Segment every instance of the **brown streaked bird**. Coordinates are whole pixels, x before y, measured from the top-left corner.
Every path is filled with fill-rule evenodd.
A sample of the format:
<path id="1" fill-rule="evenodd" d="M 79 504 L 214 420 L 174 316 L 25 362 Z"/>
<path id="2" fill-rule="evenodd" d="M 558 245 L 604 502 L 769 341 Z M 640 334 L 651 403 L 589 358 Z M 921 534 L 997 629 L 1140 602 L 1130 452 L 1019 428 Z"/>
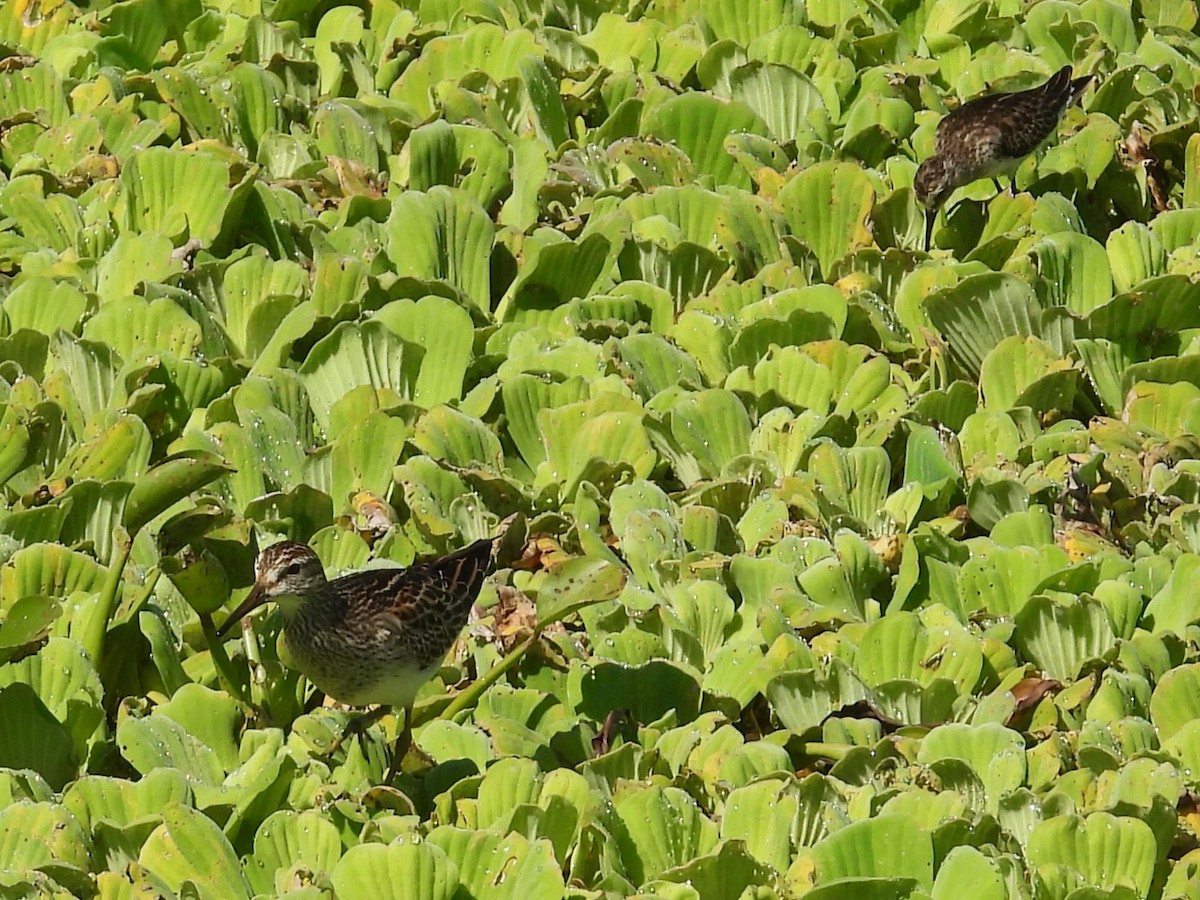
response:
<path id="1" fill-rule="evenodd" d="M 410 746 L 412 705 L 421 686 L 434 675 L 465 624 L 467 617 L 493 564 L 495 540 L 486 538 L 444 557 L 409 567 L 365 570 L 328 581 L 321 561 L 308 545 L 287 541 L 265 548 L 255 563 L 256 576 L 253 588 L 217 633 L 221 637 L 248 612 L 267 602 L 275 602 L 282 612 L 284 641 L 296 667 L 326 695 L 353 707 L 380 704 L 380 709 L 359 718 L 346 731 L 359 731 L 392 707 L 405 709 L 405 725 L 397 740 L 387 781 L 393 779 Z"/>
<path id="2" fill-rule="evenodd" d="M 971 100 L 946 115 L 937 127 L 935 153 L 919 165 L 914 182 L 914 190 L 918 199 L 926 208 L 925 249 L 928 253 L 936 212 L 955 189 L 981 178 L 992 178 L 999 192 L 1001 188 L 995 176 L 1007 173 L 1014 177 L 1010 188 L 1015 193 L 1015 171 L 1023 159 L 1035 150 L 1054 133 L 1066 109 L 1078 100 L 1092 79 L 1092 74 L 1073 79 L 1071 66 L 1064 66 L 1044 83 L 1026 91 L 988 95 Z"/>

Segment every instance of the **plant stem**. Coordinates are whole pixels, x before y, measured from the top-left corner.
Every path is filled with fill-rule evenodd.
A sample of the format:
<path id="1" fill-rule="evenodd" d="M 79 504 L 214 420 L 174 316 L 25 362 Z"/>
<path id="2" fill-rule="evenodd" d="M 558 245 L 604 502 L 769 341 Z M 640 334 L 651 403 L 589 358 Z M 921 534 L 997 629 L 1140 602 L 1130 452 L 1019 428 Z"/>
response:
<path id="1" fill-rule="evenodd" d="M 449 719 L 475 704 L 485 691 L 513 666 L 538 639 L 541 633 L 540 629 L 515 646 L 494 666 L 464 690 L 457 694 L 448 706 L 439 714 L 438 718 Z"/>
<path id="2" fill-rule="evenodd" d="M 112 618 L 116 608 L 125 566 L 131 553 L 133 538 L 119 526 L 115 531 L 112 557 L 109 562 L 108 573 L 84 631 L 82 640 L 84 649 L 94 665 L 99 666 L 103 654 L 109 622 Z"/>
<path id="3" fill-rule="evenodd" d="M 149 571 L 141 591 L 135 599 L 128 612 L 121 617 L 121 625 L 134 620 L 146 606 L 153 594 L 161 573 L 157 566 Z"/>
<path id="4" fill-rule="evenodd" d="M 201 626 L 220 681 L 225 689 L 238 700 L 243 703 L 249 703 L 248 698 L 239 681 L 232 663 L 225 651 L 222 641 L 218 638 L 215 626 L 210 615 L 206 614 L 198 614 Z"/>
<path id="5" fill-rule="evenodd" d="M 563 604 L 547 615 L 537 620 L 531 635 L 516 645 L 494 666 L 480 678 L 454 697 L 448 706 L 443 709 L 438 718 L 449 719 L 476 703 L 482 694 L 503 675 L 514 666 L 517 662 L 540 637 L 547 628 L 591 605 L 607 601 L 611 596 L 592 597 Z M 624 585 L 624 575 L 611 593 L 614 597 Z"/>

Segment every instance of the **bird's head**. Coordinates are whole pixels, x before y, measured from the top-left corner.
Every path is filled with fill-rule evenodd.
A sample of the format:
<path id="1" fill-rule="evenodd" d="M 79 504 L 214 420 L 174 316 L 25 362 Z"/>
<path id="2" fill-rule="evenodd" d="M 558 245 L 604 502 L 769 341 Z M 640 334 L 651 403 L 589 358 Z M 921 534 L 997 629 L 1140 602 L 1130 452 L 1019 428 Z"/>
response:
<path id="1" fill-rule="evenodd" d="M 942 156 L 934 155 L 922 162 L 915 175 L 913 186 L 918 201 L 929 210 L 937 210 L 953 188 L 950 169 Z"/>
<path id="2" fill-rule="evenodd" d="M 267 602 L 277 602 L 286 619 L 302 608 L 304 604 L 322 596 L 328 585 L 323 566 L 315 552 L 305 544 L 286 541 L 267 547 L 258 555 L 255 565 L 255 582 L 244 600 L 223 624 L 217 635 L 223 636 L 237 621 L 256 608 Z"/>
<path id="3" fill-rule="evenodd" d="M 914 192 L 919 202 L 926 208 L 926 223 L 924 248 L 927 253 L 930 249 L 933 229 L 938 210 L 955 185 L 952 179 L 952 173 L 944 158 L 935 154 L 927 159 L 919 166 L 914 179 Z"/>

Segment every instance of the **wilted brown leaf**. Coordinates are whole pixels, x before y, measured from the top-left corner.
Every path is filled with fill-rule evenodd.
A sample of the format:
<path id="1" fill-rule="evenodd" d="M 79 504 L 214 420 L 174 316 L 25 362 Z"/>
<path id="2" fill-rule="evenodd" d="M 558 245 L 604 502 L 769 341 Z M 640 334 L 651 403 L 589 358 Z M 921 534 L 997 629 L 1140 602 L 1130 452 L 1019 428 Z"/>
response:
<path id="1" fill-rule="evenodd" d="M 1145 126 L 1140 122 L 1135 120 L 1122 145 L 1123 150 L 1131 166 L 1143 168 L 1146 175 L 1147 187 L 1150 193 L 1152 203 L 1157 213 L 1165 212 L 1168 208 L 1166 174 L 1160 161 L 1152 150 L 1144 132 Z"/>
<path id="2" fill-rule="evenodd" d="M 1036 677 L 1031 677 L 1020 680 L 1010 691 L 1016 701 L 1016 705 L 1011 721 L 1028 710 L 1036 706 L 1047 693 L 1061 689 L 1061 683 L 1055 680 Z"/>

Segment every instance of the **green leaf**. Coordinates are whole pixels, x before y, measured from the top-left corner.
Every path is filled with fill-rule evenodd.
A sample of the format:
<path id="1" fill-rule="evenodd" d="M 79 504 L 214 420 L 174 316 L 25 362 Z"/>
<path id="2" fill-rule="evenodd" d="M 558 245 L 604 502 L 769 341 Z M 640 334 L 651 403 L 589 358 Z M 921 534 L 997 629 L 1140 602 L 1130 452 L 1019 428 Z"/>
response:
<path id="1" fill-rule="evenodd" d="M 72 551 L 60 545 L 46 543 L 29 546 L 17 551 L 0 571 L 0 605 L 7 609 L 19 599 L 30 596 L 66 597 L 77 591 L 86 592 L 98 589 L 106 577 L 106 570 L 85 554 Z"/>
<path id="2" fill-rule="evenodd" d="M 148 302 L 139 298 L 130 297 L 108 301 L 85 324 L 82 337 L 86 340 L 94 341 L 117 351 L 124 360 L 128 361 L 147 351 L 156 353 L 167 352 L 181 358 L 187 358 L 195 355 L 201 344 L 202 327 L 173 300 L 164 298 Z"/>
<path id="3" fill-rule="evenodd" d="M 972 275 L 952 287 L 939 291 L 928 298 L 926 306 L 931 322 L 947 338 L 950 354 L 974 380 L 979 378 L 983 362 L 989 351 L 1009 336 L 1042 336 L 1041 308 L 1029 286 L 1014 276 L 1002 273 Z"/>
<path id="4" fill-rule="evenodd" d="M 263 254 L 252 254 L 236 261 L 225 270 L 222 288 L 224 302 L 223 317 L 225 332 L 242 356 L 253 359 L 265 350 L 275 330 L 308 290 L 309 276 L 300 265 L 289 260 L 272 261 Z"/>
<path id="5" fill-rule="evenodd" d="M 424 349 L 413 398 L 416 403 L 427 408 L 461 399 L 466 372 L 472 358 L 474 329 L 469 312 L 458 304 L 442 297 L 428 296 L 417 301 L 399 300 L 384 306 L 374 316 L 400 337 Z"/>
<path id="6" fill-rule="evenodd" d="M 545 53 L 531 32 L 523 29 L 504 29 L 491 22 L 485 21 L 470 25 L 461 32 L 436 37 L 423 47 L 420 55 L 407 66 L 389 93 L 394 98 L 409 104 L 415 109 L 418 117 L 429 117 L 435 110 L 436 89 L 442 81 L 456 82 L 465 73 L 477 70 L 486 73 L 496 84 L 520 75 L 520 62 L 529 56 L 540 57 Z"/>
<path id="7" fill-rule="evenodd" d="M 878 522 L 891 477 L 891 468 L 887 453 L 880 448 L 858 447 L 844 450 L 825 440 L 815 448 L 810 457 L 809 467 L 821 486 L 822 492 L 833 504 L 849 513 L 862 523 Z"/>
<path id="8" fill-rule="evenodd" d="M 703 478 L 717 478 L 734 459 L 748 452 L 751 424 L 749 416 L 740 400 L 732 392 L 721 390 L 710 390 L 688 395 L 672 406 L 666 417 L 666 422 L 676 443 L 696 460 Z"/>
<path id="9" fill-rule="evenodd" d="M 214 751 L 225 769 L 231 771 L 239 765 L 238 747 L 234 736 L 241 723 L 242 715 L 233 699 L 225 694 L 191 682 L 180 687 L 168 702 L 161 705 L 156 709 L 154 717 L 161 715 L 173 720 L 185 729 L 189 737 L 195 738 Z"/>
<path id="10" fill-rule="evenodd" d="M 694 717 L 699 706 L 700 687 L 694 675 L 667 660 L 652 660 L 640 666 L 628 666 L 603 660 L 582 672 L 579 680 L 580 710 L 599 723 L 614 709 L 629 709 L 637 721 L 645 723 L 654 722 L 671 710 L 676 710 L 681 720 L 688 720 Z"/>
<path id="11" fill-rule="evenodd" d="M 161 812 L 174 803 L 191 804 L 191 789 L 184 775 L 176 769 L 161 768 L 148 773 L 136 782 L 121 778 L 86 775 L 73 782 L 64 793 L 63 803 L 85 826 L 102 820 L 122 826 L 145 820 L 155 820 L 155 824 L 161 822 Z"/>
<path id="12" fill-rule="evenodd" d="M 537 413 L 537 423 L 545 442 L 551 478 L 567 487 L 566 494 L 572 493 L 571 486 L 586 473 L 587 467 L 593 459 L 615 463 L 627 463 L 638 477 L 648 476 L 655 462 L 656 455 L 639 413 L 630 408 L 605 409 L 615 404 L 599 397 L 597 400 L 571 404 L 553 409 L 543 409 Z"/>
<path id="13" fill-rule="evenodd" d="M 531 470 L 546 459 L 546 443 L 538 424 L 540 410 L 565 406 L 583 400 L 588 394 L 586 382 L 578 377 L 561 382 L 556 382 L 526 374 L 520 374 L 502 383 L 502 396 L 510 436 Z"/>
<path id="14" fill-rule="evenodd" d="M 351 847 L 331 870 L 331 881 L 339 895 L 350 896 L 370 895 L 386 900 L 419 897 L 435 900 L 451 900 L 459 886 L 459 869 L 434 842 L 398 842 L 388 845 L 365 843 Z"/>
<path id="15" fill-rule="evenodd" d="M 1023 399 L 1027 389 L 1045 375 L 1068 368 L 1069 362 L 1061 359 L 1054 350 L 1038 338 L 1014 335 L 1004 339 L 989 351 L 983 360 L 980 376 L 980 383 L 987 408 L 1006 410 L 1018 405 L 1018 400 Z M 1068 399 L 1065 406 L 1071 407 Z"/>
<path id="16" fill-rule="evenodd" d="M 1084 324 L 1084 336 L 1123 342 L 1140 343 L 1145 340 L 1155 340 L 1157 335 L 1177 333 L 1186 328 L 1200 327 L 1200 312 L 1195 299 L 1200 296 L 1200 286 L 1181 275 L 1168 274 L 1139 283 L 1134 289 L 1118 295 L 1089 314 Z"/>
<path id="17" fill-rule="evenodd" d="M 254 891 L 262 893 L 285 890 L 287 873 L 300 867 L 313 874 L 334 874 L 343 849 L 336 826 L 313 810 L 298 812 L 291 810 L 278 810 L 266 818 L 255 833 L 253 855 L 247 860 L 246 875 Z M 363 854 L 358 854 L 360 858 L 354 871 L 361 873 L 365 870 Z M 339 890 L 348 890 L 334 879 Z M 385 883 L 396 883 L 395 879 L 388 879 Z"/>
<path id="18" fill-rule="evenodd" d="M 1041 239 L 1028 251 L 1035 256 L 1041 280 L 1035 283 L 1044 306 L 1065 306 L 1073 312 L 1086 315 L 1112 297 L 1113 286 L 1106 252 L 1095 240 L 1085 235 L 1073 232 L 1064 232 Z"/>
<path id="19" fill-rule="evenodd" d="M 55 789 L 60 789 L 78 773 L 79 763 L 75 756 L 70 735 L 64 726 L 54 717 L 31 687 L 22 683 L 13 683 L 0 688 L 0 714 L 8 725 L 0 734 L 0 766 L 16 769 L 31 769 L 37 772 Z M 0 846 L 0 862 L 5 859 L 5 849 Z"/>
<path id="20" fill-rule="evenodd" d="M 669 869 L 683 865 L 713 849 L 717 841 L 717 828 L 700 810 L 690 796 L 676 788 L 651 787 L 631 790 L 615 802 L 615 811 L 625 829 L 615 837 L 623 868 L 635 883 L 642 884 Z"/>
<path id="21" fill-rule="evenodd" d="M 676 144 L 685 152 L 700 174 L 711 176 L 716 184 L 745 188 L 749 187 L 749 178 L 723 146 L 726 137 L 733 133 L 768 134 L 767 124 L 749 107 L 737 102 L 722 101 L 713 96 L 695 92 L 687 92 L 662 102 L 648 110 L 643 119 L 642 132 Z"/>
<path id="22" fill-rule="evenodd" d="M 441 762 L 456 760 L 467 760 L 473 762 L 476 771 L 483 772 L 493 755 L 490 739 L 486 733 L 475 727 L 460 725 L 441 718 L 430 723 L 422 729 L 417 737 L 417 742 L 421 748 L 435 760 Z"/>
<path id="23" fill-rule="evenodd" d="M 720 835 L 723 840 L 740 840 L 756 859 L 780 872 L 786 871 L 791 861 L 791 832 L 793 820 L 797 818 L 799 804 L 793 786 L 784 782 L 769 779 L 754 782 L 731 792 L 726 801 L 720 824 Z"/>
<path id="24" fill-rule="evenodd" d="M 705 20 L 718 39 L 730 39 L 740 46 L 748 46 L 756 38 L 771 33 L 776 29 L 786 30 L 783 26 L 800 25 L 803 21 L 803 12 L 784 0 L 768 0 L 750 7 L 743 7 L 725 0 L 704 0 L 700 5 Z"/>
<path id="25" fill-rule="evenodd" d="M 6 119 L 25 111 L 37 111 L 37 115 L 43 126 L 63 124 L 70 118 L 70 108 L 61 78 L 53 66 L 41 60 L 34 65 L 0 75 L 0 95 L 4 98 L 0 107 L 0 112 Z M 15 29 L 17 35 L 24 31 L 25 42 L 18 36 L 4 38 L 15 46 L 21 45 L 30 46 L 27 42 L 32 35 L 28 33 L 34 30 L 29 24 L 20 22 L 19 13 L 14 11 L 8 27 Z M 55 29 L 51 28 L 44 33 L 42 40 L 52 37 Z M 54 23 L 60 26 L 67 23 Z"/>
<path id="26" fill-rule="evenodd" d="M 800 147 L 814 140 L 829 144 L 831 137 L 831 121 L 820 93 L 809 77 L 785 66 L 753 62 L 735 70 L 729 77 L 731 95 L 756 113 L 764 120 L 771 135 L 781 142 L 793 142 Z"/>
<path id="27" fill-rule="evenodd" d="M 566 617 L 583 606 L 608 600 L 619 594 L 625 583 L 626 573 L 622 568 L 607 560 L 584 557 L 575 557 L 556 565 L 541 584 L 537 593 L 539 626 L 544 628 Z"/>
<path id="28" fill-rule="evenodd" d="M 705 381 L 694 359 L 659 335 L 641 333 L 631 335 L 621 340 L 619 347 L 622 361 L 631 371 L 639 393 L 646 402 L 663 390 L 680 383 L 699 385 Z"/>
<path id="29" fill-rule="evenodd" d="M 1047 596 L 1035 596 L 1025 604 L 1016 617 L 1015 645 L 1050 677 L 1064 682 L 1075 677 L 1085 662 L 1102 657 L 1116 646 L 1116 637 L 1103 605 L 1088 597 L 1071 598 L 1071 605 L 1063 605 Z"/>
<path id="30" fill-rule="evenodd" d="M 177 67 L 170 67 L 154 72 L 151 77 L 155 88 L 164 101 L 180 118 L 192 140 L 221 140 L 227 136 L 227 121 L 218 105 L 215 91 L 211 91 L 198 75 L 191 70 Z M 149 39 L 151 46 L 161 43 L 146 33 L 145 27 L 148 23 L 143 20 L 142 28 L 136 28 L 140 42 Z M 142 11 L 153 14 L 156 10 L 149 4 L 134 4 L 135 11 L 140 5 Z M 160 19 L 155 23 L 160 29 L 164 23 Z"/>
<path id="31" fill-rule="evenodd" d="M 71 477 L 78 480 L 93 479 L 102 482 L 112 479 L 134 482 L 146 472 L 151 454 L 151 435 L 142 419 L 133 415 L 119 415 L 112 424 L 87 441 L 76 444 L 55 469 L 56 477 Z"/>
<path id="32" fill-rule="evenodd" d="M 768 681 L 765 692 L 768 701 L 781 722 L 788 730 L 800 734 L 820 726 L 832 711 L 866 698 L 866 690 L 858 680 L 839 667 L 826 677 L 811 669 L 783 673 Z"/>
<path id="33" fill-rule="evenodd" d="M 819 884 L 843 878 L 887 877 L 912 879 L 928 891 L 933 882 L 933 847 L 929 835 L 918 830 L 907 818 L 899 816 L 882 816 L 842 827 L 812 849 Z"/>
<path id="34" fill-rule="evenodd" d="M 186 881 L 194 882 L 199 889 L 214 896 L 250 899 L 251 890 L 232 847 L 218 826 L 204 814 L 185 806 L 174 804 L 163 810 L 163 824 L 153 831 L 142 848 L 137 861 L 164 882 L 171 890 L 179 891 Z"/>
<path id="35" fill-rule="evenodd" d="M 850 107 L 846 114 L 842 145 L 845 151 L 871 165 L 879 165 L 893 152 L 898 145 L 913 133 L 915 122 L 913 108 L 903 98 L 885 96 L 872 92 L 864 92 Z"/>
<path id="36" fill-rule="evenodd" d="M 197 785 L 216 786 L 222 782 L 226 773 L 216 753 L 199 739 L 189 734 L 183 726 L 163 715 L 151 715 L 140 719 L 128 718 L 119 724 L 117 731 L 117 743 L 123 756 L 139 771 L 145 774 L 162 765 L 180 770 Z"/>
<path id="37" fill-rule="evenodd" d="M 1166 252 L 1156 235 L 1141 222 L 1129 222 L 1110 233 L 1106 243 L 1106 251 L 1116 290 L 1122 293 L 1131 290 L 1134 286 L 1151 278 L 1165 274 L 1166 262 Z"/>
<path id="38" fill-rule="evenodd" d="M 45 384 L 47 394 L 60 402 L 75 433 L 80 434 L 106 409 L 114 390 L 119 362 L 112 350 L 105 346 L 79 340 L 63 331 L 58 331 L 51 340 L 49 364 Z"/>
<path id="39" fill-rule="evenodd" d="M 964 890 L 969 890 L 977 900 L 1006 900 L 1009 896 L 1001 869 L 992 859 L 971 846 L 955 846 L 946 856 L 939 867 L 931 895 L 934 900 L 952 900 L 961 896 Z"/>
<path id="40" fill-rule="evenodd" d="M 975 554 L 963 565 L 958 580 L 960 597 L 966 611 L 986 610 L 991 616 L 1012 617 L 1020 611 L 1038 586 L 1051 575 L 1064 569 L 1068 562 L 1066 554 L 1057 547 L 1017 547 L 1009 548 L 995 547 Z"/>
<path id="41" fill-rule="evenodd" d="M 516 832 L 505 836 L 490 832 L 478 831 L 473 832 L 447 826 L 430 831 L 428 838 L 430 844 L 441 849 L 457 869 L 470 896 L 488 896 L 503 900 L 559 900 L 565 889 L 562 873 L 554 858 L 551 843 L 546 840 L 529 841 Z"/>
<path id="42" fill-rule="evenodd" d="M 414 394 L 423 355 L 422 348 L 397 336 L 381 322 L 369 320 L 359 325 L 343 323 L 315 345 L 298 371 L 310 398 L 313 414 L 320 426 L 328 433 L 332 423 L 335 404 L 357 387 L 367 386 L 380 401 L 380 406 L 390 406 L 400 399 L 411 399 Z"/>
<path id="43" fill-rule="evenodd" d="M 823 162 L 807 168 L 788 182 L 781 191 L 778 198 L 792 234 L 802 240 L 815 253 L 823 272 L 829 272 L 834 262 L 854 249 L 872 244 L 867 224 L 870 212 L 875 201 L 875 193 L 867 176 L 857 165 L 839 162 Z"/>
<path id="44" fill-rule="evenodd" d="M 863 634 L 859 646 L 859 660 L 857 671 L 866 684 L 873 686 L 894 678 L 909 678 L 927 685 L 940 678 L 952 680 L 961 694 L 968 694 L 973 691 L 983 670 L 983 656 L 975 639 L 965 632 L 953 632 L 947 628 L 931 633 L 914 613 L 896 611 L 871 624 Z"/>
<path id="45" fill-rule="evenodd" d="M 60 282 L 48 277 L 38 276 L 24 280 L 4 299 L 3 310 L 12 332 L 26 328 L 48 335 L 54 335 L 59 328 L 69 332 L 74 331 L 89 308 L 88 299 L 78 288 L 68 282 Z"/>
<path id="46" fill-rule="evenodd" d="M 596 233 L 577 241 L 557 241 L 543 245 L 532 245 L 530 257 L 524 263 L 496 311 L 497 318 L 507 321 L 553 325 L 562 315 L 565 307 L 571 300 L 588 296 L 609 261 L 610 240 L 602 234 Z"/>
<path id="47" fill-rule="evenodd" d="M 40 596 L 27 596 L 18 600 L 13 604 L 0 624 L 0 660 L 5 659 L 21 648 L 37 641 L 44 637 L 50 624 L 62 614 L 62 606 L 51 598 Z"/>
<path id="48" fill-rule="evenodd" d="M 1200 665 L 1191 664 L 1177 667 L 1165 674 L 1156 686 L 1150 701 L 1150 716 L 1163 740 L 1169 739 L 1191 722 L 1200 718 Z"/>
<path id="49" fill-rule="evenodd" d="M 160 514 L 188 495 L 202 488 L 231 469 L 215 455 L 197 451 L 186 451 L 161 460 L 137 479 L 125 504 L 123 523 L 129 533 L 134 534 Z"/>
<path id="50" fill-rule="evenodd" d="M 380 167 L 380 148 L 377 142 L 372 124 L 359 108 L 346 100 L 329 100 L 318 105 L 313 118 L 313 129 L 317 147 L 322 156 L 339 158 L 356 164 L 368 173 L 378 171 Z M 353 17 L 357 14 L 352 10 L 344 7 L 336 12 Z"/>
<path id="51" fill-rule="evenodd" d="M 496 133 L 483 128 L 460 124 L 452 125 L 439 119 L 414 130 L 403 148 L 409 153 L 409 188 L 424 192 L 436 185 L 457 186 L 474 196 L 486 210 L 511 186 L 509 148 Z"/>
<path id="52" fill-rule="evenodd" d="M 0 867 L 7 872 L 29 872 L 36 869 L 53 871 L 58 867 L 76 869 L 81 875 L 90 869 L 88 836 L 79 822 L 64 807 L 50 803 L 18 802 L 8 805 L 0 811 Z"/>
<path id="53" fill-rule="evenodd" d="M 1158 855 L 1154 835 L 1149 826 L 1139 819 L 1114 816 L 1106 812 L 1096 812 L 1084 818 L 1076 816 L 1057 816 L 1046 820 L 1037 825 L 1030 836 L 1027 851 L 1030 862 L 1039 869 L 1052 865 L 1062 865 L 1082 876 L 1083 883 L 1109 889 L 1122 885 L 1133 888 L 1139 898 L 1148 896 Z"/>
<path id="54" fill-rule="evenodd" d="M 285 116 L 282 109 L 285 90 L 282 80 L 275 74 L 253 63 L 243 62 L 234 66 L 232 72 L 237 124 L 241 139 L 246 147 L 248 156 L 252 158 L 256 156 L 260 141 L 269 134 L 283 132 L 286 128 Z"/>
<path id="55" fill-rule="evenodd" d="M 384 226 L 388 255 L 395 265 L 397 274 L 422 279 L 442 279 L 459 290 L 477 306 L 485 311 L 491 309 L 490 260 L 493 243 L 493 227 L 490 218 L 476 199 L 462 190 L 436 186 L 425 192 L 407 191 L 393 203 L 392 212 Z"/>
<path id="56" fill-rule="evenodd" d="M 355 493 L 366 491 L 382 498 L 390 494 L 393 483 L 393 468 L 399 459 L 406 440 L 412 436 L 412 431 L 403 420 L 375 410 L 339 434 L 333 445 L 330 494 L 339 512 L 351 507 Z"/>
<path id="57" fill-rule="evenodd" d="M 776 877 L 768 867 L 757 862 L 740 843 L 722 843 L 717 851 L 699 856 L 683 865 L 661 873 L 656 889 L 665 882 L 684 885 L 693 890 L 700 896 L 740 897 L 755 887 L 770 889 Z"/>
<path id="58" fill-rule="evenodd" d="M 149 147 L 134 154 L 122 168 L 121 185 L 124 201 L 124 225 L 130 232 L 157 232 L 173 238 L 196 238 L 206 246 L 215 242 L 244 201 L 251 184 L 249 175 L 238 183 L 233 179 L 227 166 L 213 156 L 160 146 Z"/>
<path id="59" fill-rule="evenodd" d="M 938 726 L 922 740 L 917 761 L 928 765 L 949 759 L 965 761 L 986 787 L 988 808 L 995 811 L 1002 796 L 1021 786 L 1026 781 L 1027 767 L 1024 741 L 1018 733 L 994 723 L 973 726 L 957 723 Z"/>
<path id="60" fill-rule="evenodd" d="M 0 441 L 3 448 L 0 452 L 0 486 L 26 466 L 30 448 L 30 434 L 27 424 L 23 421 L 25 417 L 15 408 L 7 406 L 0 415 Z"/>

